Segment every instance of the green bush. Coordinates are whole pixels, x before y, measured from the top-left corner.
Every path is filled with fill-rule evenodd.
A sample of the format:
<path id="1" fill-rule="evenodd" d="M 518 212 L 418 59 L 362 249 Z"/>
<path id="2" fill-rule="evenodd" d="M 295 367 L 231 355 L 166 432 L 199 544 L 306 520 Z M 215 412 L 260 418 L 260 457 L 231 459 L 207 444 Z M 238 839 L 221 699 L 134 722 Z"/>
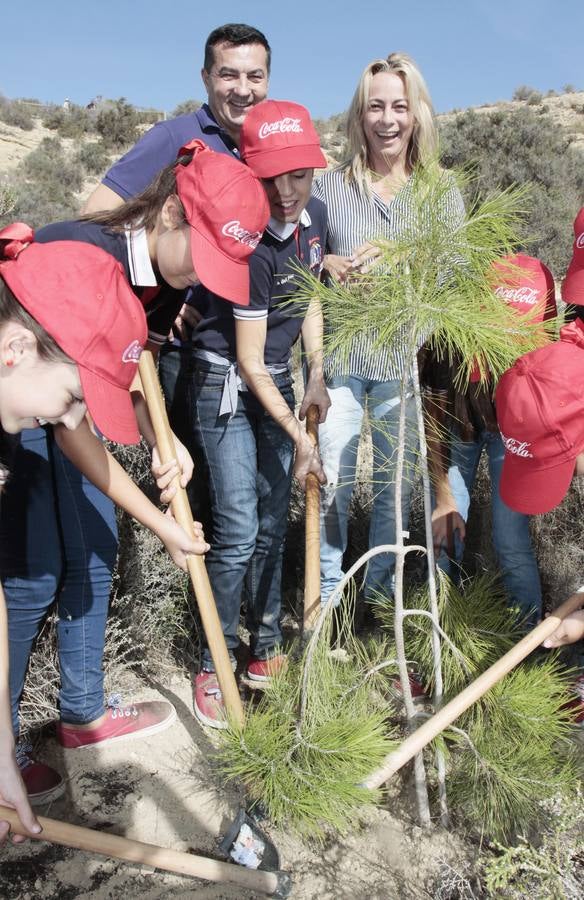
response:
<path id="1" fill-rule="evenodd" d="M 521 233 L 521 237 L 530 253 L 541 258 L 552 270 L 556 278 L 562 277 L 571 255 L 572 239 L 572 222 L 580 206 L 584 190 L 584 175 L 583 154 L 555 124 L 549 116 L 541 115 L 527 106 L 507 112 L 499 110 L 478 114 L 470 110 L 440 124 L 443 163 L 446 167 L 469 166 L 476 170 L 477 178 L 468 189 L 465 201 L 471 203 L 495 190 L 528 183 L 532 185 L 530 215 Z"/>
<path id="2" fill-rule="evenodd" d="M 172 117 L 175 117 L 195 112 L 199 109 L 202 105 L 201 101 L 190 99 L 184 101 L 176 106 L 176 108 L 171 112 Z"/>
<path id="3" fill-rule="evenodd" d="M 97 116 L 96 125 L 96 130 L 101 137 L 106 147 L 114 149 L 119 149 L 134 143 L 138 138 L 137 126 L 139 122 L 139 118 L 136 109 L 122 97 L 116 101 L 108 108 L 102 109 Z"/>
<path id="4" fill-rule="evenodd" d="M 23 130 L 29 131 L 33 129 L 34 125 L 33 117 L 25 104 L 17 100 L 12 101 L 0 95 L 0 120 L 9 125 L 15 126 Z"/>
<path id="5" fill-rule="evenodd" d="M 62 138 L 78 138 L 84 135 L 95 131 L 95 125 L 93 119 L 85 108 L 72 103 L 68 110 L 58 106 L 51 107 L 43 119 L 43 125 L 50 130 L 55 130 Z"/>
<path id="6" fill-rule="evenodd" d="M 74 158 L 76 162 L 83 166 L 87 173 L 93 175 L 99 175 L 108 168 L 110 160 L 110 155 L 102 140 L 86 143 L 82 146 Z"/>
<path id="7" fill-rule="evenodd" d="M 14 220 L 23 220 L 35 228 L 55 220 L 70 218 L 78 214 L 79 203 L 76 194 L 83 188 L 84 172 L 80 164 L 68 159 L 58 138 L 44 138 L 36 149 L 26 157 L 14 176 L 13 185 L 15 196 L 15 204 L 9 215 L 3 217 L 4 222 Z"/>

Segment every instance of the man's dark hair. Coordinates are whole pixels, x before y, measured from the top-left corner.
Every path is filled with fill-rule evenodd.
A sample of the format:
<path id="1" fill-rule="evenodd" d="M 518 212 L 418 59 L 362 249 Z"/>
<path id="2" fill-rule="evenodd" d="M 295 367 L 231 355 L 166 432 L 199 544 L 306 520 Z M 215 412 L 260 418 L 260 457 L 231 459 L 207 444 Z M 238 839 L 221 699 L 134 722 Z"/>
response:
<path id="1" fill-rule="evenodd" d="M 267 59 L 267 73 L 269 76 L 271 61 L 271 49 L 266 37 L 262 32 L 255 28 L 242 23 L 228 23 L 213 30 L 209 35 L 205 44 L 204 61 L 204 69 L 209 73 L 215 61 L 213 49 L 216 44 L 227 43 L 235 46 L 251 44 L 260 44 L 265 48 Z"/>

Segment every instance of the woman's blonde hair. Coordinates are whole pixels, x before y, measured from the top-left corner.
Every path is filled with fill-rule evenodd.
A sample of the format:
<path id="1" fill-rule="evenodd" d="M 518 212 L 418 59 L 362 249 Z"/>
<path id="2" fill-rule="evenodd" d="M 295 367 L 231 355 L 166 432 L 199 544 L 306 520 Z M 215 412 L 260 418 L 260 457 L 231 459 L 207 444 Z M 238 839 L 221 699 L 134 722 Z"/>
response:
<path id="1" fill-rule="evenodd" d="M 356 182 L 363 191 L 369 194 L 371 189 L 369 170 L 368 148 L 363 127 L 363 119 L 367 108 L 372 78 L 379 73 L 397 74 L 403 81 L 409 105 L 414 117 L 414 127 L 407 153 L 407 165 L 410 170 L 417 164 L 427 165 L 436 159 L 438 142 L 431 99 L 424 79 L 414 60 L 405 53 L 397 52 L 391 54 L 385 59 L 374 60 L 363 71 L 349 109 L 347 121 L 348 157 L 345 163 L 347 178 Z"/>

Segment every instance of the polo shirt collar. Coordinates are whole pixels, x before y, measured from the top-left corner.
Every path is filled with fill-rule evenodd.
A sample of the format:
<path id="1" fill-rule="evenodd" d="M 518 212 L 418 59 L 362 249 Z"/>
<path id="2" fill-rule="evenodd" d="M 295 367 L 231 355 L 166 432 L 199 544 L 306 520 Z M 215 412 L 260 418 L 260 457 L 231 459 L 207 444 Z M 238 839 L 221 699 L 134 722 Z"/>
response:
<path id="1" fill-rule="evenodd" d="M 130 276 L 133 285 L 143 287 L 155 287 L 158 283 L 151 263 L 146 232 L 144 228 L 138 229 L 126 229 L 126 238 L 128 253 Z"/>
<path id="2" fill-rule="evenodd" d="M 267 232 L 278 241 L 283 242 L 293 235 L 297 228 L 298 224 L 308 228 L 311 224 L 311 218 L 305 207 L 302 212 L 298 223 L 283 223 L 271 217 L 266 228 Z"/>
<path id="3" fill-rule="evenodd" d="M 196 112 L 195 114 L 202 129 L 205 130 L 221 131 L 220 127 L 214 117 L 208 104 L 204 103 Z"/>

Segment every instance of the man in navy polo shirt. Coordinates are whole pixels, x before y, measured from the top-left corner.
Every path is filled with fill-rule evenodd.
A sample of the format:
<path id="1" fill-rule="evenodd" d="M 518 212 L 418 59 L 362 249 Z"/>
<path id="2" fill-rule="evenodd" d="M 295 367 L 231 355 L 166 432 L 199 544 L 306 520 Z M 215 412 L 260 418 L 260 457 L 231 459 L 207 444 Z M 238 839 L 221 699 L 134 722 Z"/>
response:
<path id="1" fill-rule="evenodd" d="M 125 200 L 143 191 L 164 167 L 172 163 L 181 147 L 195 138 L 202 138 L 213 150 L 239 157 L 239 133 L 247 112 L 266 97 L 271 59 L 270 45 L 261 31 L 244 24 L 226 24 L 212 31 L 205 44 L 204 64 L 201 74 L 209 99 L 198 111 L 159 123 L 147 132 L 107 173 L 85 204 L 84 213 L 92 213 L 117 207 Z M 198 452 L 193 440 L 193 426 L 188 398 L 189 384 L 192 374 L 190 333 L 198 317 L 193 307 L 185 304 L 180 311 L 174 327 L 175 339 L 164 346 L 160 354 L 159 373 L 173 429 L 197 462 Z M 191 499 L 194 515 L 208 525 L 207 505 L 200 484 L 191 485 Z M 192 299 L 198 295 L 195 288 Z"/>

